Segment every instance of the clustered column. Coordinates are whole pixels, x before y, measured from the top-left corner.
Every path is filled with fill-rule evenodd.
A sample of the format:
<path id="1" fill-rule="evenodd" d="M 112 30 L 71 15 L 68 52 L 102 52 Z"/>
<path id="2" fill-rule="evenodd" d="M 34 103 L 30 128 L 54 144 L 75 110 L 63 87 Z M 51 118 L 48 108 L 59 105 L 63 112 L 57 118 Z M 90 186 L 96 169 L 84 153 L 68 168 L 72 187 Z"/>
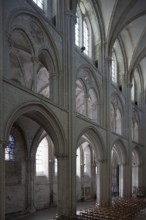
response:
<path id="1" fill-rule="evenodd" d="M 70 212 L 69 208 L 68 197 L 68 174 L 69 170 L 68 161 L 68 156 L 64 154 L 59 154 L 55 155 L 58 160 L 58 212 L 58 216 L 63 216 L 61 215 L 68 216 L 69 216 L 69 212 Z"/>

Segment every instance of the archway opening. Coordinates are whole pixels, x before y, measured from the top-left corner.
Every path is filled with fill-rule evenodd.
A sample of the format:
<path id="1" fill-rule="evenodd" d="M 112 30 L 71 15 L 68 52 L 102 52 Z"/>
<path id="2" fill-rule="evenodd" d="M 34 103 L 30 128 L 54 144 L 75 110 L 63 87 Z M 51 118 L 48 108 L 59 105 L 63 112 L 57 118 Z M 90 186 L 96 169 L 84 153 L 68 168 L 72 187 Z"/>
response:
<path id="1" fill-rule="evenodd" d="M 112 197 L 120 196 L 119 195 L 119 165 L 117 153 L 116 148 L 115 150 L 114 146 L 111 152 L 111 156 L 112 172 Z"/>
<path id="2" fill-rule="evenodd" d="M 18 213 L 25 213 L 27 209 L 29 211 L 47 208 L 54 206 L 58 207 L 58 161 L 55 155 L 57 147 L 58 150 L 56 132 L 55 133 L 51 125 L 52 122 L 48 122 L 46 127 L 46 118 L 40 112 L 36 111 L 27 111 L 16 118 L 8 132 L 8 138 L 9 136 L 8 144 L 5 149 L 5 176 L 6 198 L 5 202 L 6 206 L 6 215 L 12 215 Z M 54 137 L 56 137 L 56 139 L 54 142 Z"/>
<path id="3" fill-rule="evenodd" d="M 82 135 L 79 140 L 78 143 L 76 153 L 76 197 L 77 201 L 93 201 L 95 204 L 96 202 L 100 203 L 101 192 L 100 188 L 101 186 L 100 181 L 101 183 L 101 178 L 100 174 L 101 174 L 100 170 L 100 166 L 98 167 L 97 165 L 100 160 L 102 161 L 103 157 L 103 151 L 102 153 L 103 148 L 101 148 L 101 143 L 99 139 L 99 138 L 94 136 L 94 132 L 90 130 Z"/>
<path id="4" fill-rule="evenodd" d="M 125 165 L 126 161 L 125 157 L 126 157 L 125 153 L 125 149 L 123 145 L 119 142 L 118 142 L 114 144 L 111 150 L 111 159 L 112 177 L 112 186 L 111 190 L 112 196 L 118 196 L 123 197 L 125 193 L 125 180 L 126 170 Z"/>
<path id="5" fill-rule="evenodd" d="M 139 157 L 137 151 L 134 149 L 132 152 L 132 194 L 135 195 L 142 193 L 140 188 L 139 187 Z"/>
<path id="6" fill-rule="evenodd" d="M 35 171 L 34 192 L 35 190 L 34 200 L 35 208 L 38 209 L 42 209 L 54 206 L 57 206 L 57 176 L 58 170 L 57 165 L 58 161 L 54 155 L 54 145 L 49 135 L 44 132 L 43 133 L 43 137 L 38 144 L 35 155 Z"/>

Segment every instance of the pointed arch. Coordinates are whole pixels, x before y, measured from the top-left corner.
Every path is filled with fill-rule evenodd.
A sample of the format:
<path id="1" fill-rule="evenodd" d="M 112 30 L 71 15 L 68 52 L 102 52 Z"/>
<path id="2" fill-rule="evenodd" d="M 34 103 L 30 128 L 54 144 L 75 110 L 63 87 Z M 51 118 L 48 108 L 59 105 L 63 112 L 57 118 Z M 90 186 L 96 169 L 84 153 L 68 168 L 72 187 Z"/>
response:
<path id="1" fill-rule="evenodd" d="M 12 10 L 10 14 L 7 19 L 6 30 L 7 28 L 8 33 L 10 33 L 14 26 L 16 27 L 15 21 L 20 15 L 22 19 L 22 17 L 25 16 L 29 17 L 29 19 L 31 18 L 44 32 L 48 39 L 48 45 L 47 50 L 48 48 L 50 52 L 52 57 L 55 62 L 55 65 L 57 73 L 59 73 L 61 68 L 61 62 L 59 57 L 58 50 L 56 46 L 55 42 L 49 31 L 48 33 L 48 29 L 42 18 L 35 13 L 30 10 L 29 10 L 25 8 L 21 7 L 22 8 Z M 39 52 L 35 50 L 35 56 L 38 56 L 40 50 L 45 48 L 43 48 L 40 44 Z M 20 29 L 21 26 L 21 23 L 18 22 L 17 25 Z M 25 32 L 27 33 L 26 29 Z M 20 21 L 22 20 L 21 18 Z"/>
<path id="2" fill-rule="evenodd" d="M 95 6 L 91 1 L 87 1 L 89 2 L 85 1 L 80 1 L 78 2 L 76 10 L 77 14 L 76 14 L 78 18 L 77 17 L 76 30 L 76 45 L 80 47 L 84 47 L 84 53 L 89 56 L 95 60 L 99 59 L 100 50 L 101 36 L 100 30 L 99 28 L 98 19 L 96 15 Z M 96 26 L 95 23 L 95 19 L 96 21 Z M 94 50 L 92 49 L 93 47 L 94 49 Z"/>
<path id="3" fill-rule="evenodd" d="M 78 82 L 78 80 L 82 80 L 85 86 L 84 94 L 84 98 L 86 109 L 86 114 L 84 114 L 86 117 L 92 120 L 94 120 L 95 123 L 101 123 L 102 119 L 101 120 L 101 115 L 102 109 L 98 107 L 100 106 L 101 107 L 102 93 L 102 89 L 100 84 L 95 76 L 94 70 L 90 68 L 86 65 L 83 65 L 78 68 L 77 73 L 76 82 Z"/>
<path id="4" fill-rule="evenodd" d="M 96 154 L 96 159 L 100 161 L 105 160 L 105 145 L 103 139 L 100 134 L 97 130 L 94 129 L 96 128 L 90 127 L 87 128 L 80 132 L 77 138 L 76 147 L 78 147 L 81 143 L 81 142 L 80 138 L 84 135 L 88 141 L 95 150 Z"/>
<path id="5" fill-rule="evenodd" d="M 127 156 L 127 152 L 126 148 L 124 144 L 121 140 L 116 140 L 112 145 L 112 147 L 116 152 L 118 160 L 118 163 L 121 164 L 126 164 L 127 162 L 128 157 Z"/>
<path id="6" fill-rule="evenodd" d="M 14 123 L 20 116 L 25 115 L 26 115 L 31 118 L 35 121 L 39 123 L 50 136 L 51 137 L 55 147 L 55 154 L 66 154 L 67 150 L 65 134 L 64 133 L 63 128 L 59 122 L 59 121 L 52 111 L 48 110 L 44 104 L 39 104 L 41 103 L 37 102 L 32 101 L 32 102 L 23 103 L 23 104 L 15 109 L 11 115 L 7 120 L 7 123 L 5 123 L 6 125 L 4 129 L 4 136 L 6 140 L 10 132 L 11 128 Z M 57 133 L 57 137 L 56 135 Z"/>

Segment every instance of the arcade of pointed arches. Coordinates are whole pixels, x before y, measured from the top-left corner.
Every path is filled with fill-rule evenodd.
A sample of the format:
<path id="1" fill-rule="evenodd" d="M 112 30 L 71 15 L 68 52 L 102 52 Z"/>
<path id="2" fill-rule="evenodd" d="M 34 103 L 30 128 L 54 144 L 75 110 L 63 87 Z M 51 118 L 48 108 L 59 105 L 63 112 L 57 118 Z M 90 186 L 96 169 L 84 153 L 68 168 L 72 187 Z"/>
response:
<path id="1" fill-rule="evenodd" d="M 6 185 L 6 213 L 13 213 L 25 210 L 28 206 L 34 205 L 35 209 L 42 209 L 53 205 L 57 206 L 59 194 L 60 182 L 58 182 L 59 162 L 56 150 L 61 149 L 56 145 L 63 137 L 63 135 L 58 136 L 57 130 L 49 131 L 54 127 L 50 125 L 54 118 L 50 116 L 50 122 L 48 131 L 46 128 L 45 121 L 41 122 L 42 116 L 40 113 L 38 121 L 38 115 L 33 108 L 32 113 L 26 112 L 14 121 L 7 138 L 9 142 L 5 149 Z M 25 30 L 19 29 L 19 16 L 13 21 L 14 25 L 18 18 L 18 28 L 12 29 L 10 38 L 9 59 L 9 68 L 12 72 L 8 73 L 8 78 L 15 86 L 21 87 L 34 94 L 42 100 L 46 102 L 52 102 L 53 104 L 64 103 L 59 94 L 59 71 L 59 61 L 57 61 L 56 49 L 52 43 L 52 39 L 48 37 L 43 29 L 41 29 L 37 19 L 31 22 L 30 15 L 21 15 L 25 17 L 26 21 L 31 23 L 29 35 Z M 77 146 L 73 146 L 76 150 L 76 157 L 74 157 L 74 163 L 76 163 L 76 201 L 92 199 L 96 199 L 100 201 L 100 184 L 97 183 L 101 181 L 99 162 L 107 158 L 106 157 L 103 150 L 103 159 L 98 155 L 99 149 L 104 149 L 104 145 L 99 146 L 93 141 L 91 133 L 86 132 L 78 138 Z M 74 99 L 75 103 L 76 116 L 80 119 L 85 119 L 97 126 L 104 126 L 102 110 L 102 92 L 98 82 L 98 73 L 88 68 L 80 68 L 80 71 L 76 74 Z M 131 81 L 133 85 L 131 91 L 131 102 L 136 105 L 132 113 L 131 124 L 132 141 L 135 146 L 131 153 L 132 163 L 131 165 L 132 169 L 132 194 L 136 193 L 140 185 L 140 172 L 141 156 L 137 146 L 140 140 L 140 111 L 136 107 L 141 107 L 141 84 L 138 70 L 135 69 Z M 111 146 L 111 167 L 112 173 L 111 196 L 124 196 L 126 193 L 124 184 L 126 164 L 128 161 L 127 145 L 122 143 L 119 140 Z M 75 26 L 75 43 L 78 48 L 84 46 L 83 55 L 88 56 L 93 58 L 93 47 L 94 41 L 90 41 L 94 35 L 92 29 L 92 23 L 89 16 L 87 18 L 87 9 L 81 0 L 81 4 L 77 6 L 77 22 Z M 125 113 L 121 94 L 116 95 L 114 91 L 111 96 L 111 110 L 110 114 L 111 122 L 111 135 L 118 135 L 119 139 L 123 139 L 125 128 Z M 123 82 L 119 73 L 120 68 L 120 64 L 118 63 L 117 44 L 115 43 L 112 49 L 111 76 L 111 80 L 115 87 L 122 86 Z M 39 0 L 32 0 L 44 11 L 44 2 Z M 52 50 L 49 47 L 43 48 L 43 43 L 45 37 L 47 42 L 45 45 L 52 45 Z M 17 192 L 14 199 L 10 192 L 17 188 Z M 33 35 L 33 31 L 40 32 L 39 37 Z M 33 189 L 33 199 L 28 196 Z M 100 52 L 96 52 L 94 58 L 98 58 Z M 36 46 L 37 44 L 41 44 L 41 49 Z M 67 154 L 65 149 L 61 154 Z M 18 193 L 21 191 L 21 199 Z M 57 127 L 61 126 L 56 123 Z M 35 52 L 33 48 L 37 48 Z"/>

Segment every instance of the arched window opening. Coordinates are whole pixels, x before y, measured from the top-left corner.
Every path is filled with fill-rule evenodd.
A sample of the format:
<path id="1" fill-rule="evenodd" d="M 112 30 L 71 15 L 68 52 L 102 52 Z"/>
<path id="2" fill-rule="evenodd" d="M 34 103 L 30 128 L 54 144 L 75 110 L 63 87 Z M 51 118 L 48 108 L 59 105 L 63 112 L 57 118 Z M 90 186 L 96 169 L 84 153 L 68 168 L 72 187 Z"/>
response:
<path id="1" fill-rule="evenodd" d="M 138 124 L 135 120 L 134 125 L 134 129 L 133 134 L 134 132 L 133 138 L 134 136 L 134 141 L 138 143 L 138 138 L 139 140 L 138 135 L 139 137 L 138 132 L 139 134 L 138 129 Z"/>
<path id="2" fill-rule="evenodd" d="M 116 124 L 115 115 L 115 111 L 113 106 L 111 103 L 111 128 L 114 133 L 116 130 Z"/>
<path id="3" fill-rule="evenodd" d="M 50 98 L 50 87 L 49 74 L 48 70 L 44 67 L 41 67 L 38 73 L 37 78 L 37 92 L 44 96 L 48 98 Z"/>
<path id="4" fill-rule="evenodd" d="M 79 178 L 81 175 L 81 157 L 80 152 L 80 148 L 79 146 L 77 150 L 77 154 L 76 157 L 77 155 L 76 164 L 76 173 Z"/>
<path id="5" fill-rule="evenodd" d="M 84 78 L 76 81 L 76 110 L 79 114 L 83 115 L 89 119 L 95 122 L 95 123 L 100 122 L 99 119 L 100 119 L 99 114 L 100 111 L 99 106 L 99 101 L 98 96 L 99 98 L 98 92 L 96 89 L 96 85 L 94 85 L 94 82 L 91 76 L 89 75 L 85 76 L 84 77 Z"/>
<path id="6" fill-rule="evenodd" d="M 51 7 L 50 8 L 52 9 L 51 14 L 53 24 L 56 26 L 57 22 L 57 0 L 53 0 L 52 2 L 51 0 Z M 48 4 L 48 3 L 47 2 L 47 4 Z"/>
<path id="7" fill-rule="evenodd" d="M 79 47 L 81 48 L 81 52 L 82 52 L 88 56 L 91 55 L 92 46 L 91 45 L 92 41 L 90 40 L 91 38 L 91 30 L 90 23 L 86 21 L 88 20 L 89 22 L 89 19 L 87 15 L 86 9 L 83 2 L 79 2 L 81 3 L 77 5 L 77 14 L 76 12 L 77 21 L 75 27 L 75 44 Z"/>
<path id="8" fill-rule="evenodd" d="M 114 51 L 112 54 L 112 82 L 116 83 L 117 85 L 117 61 Z"/>
<path id="9" fill-rule="evenodd" d="M 116 112 L 116 133 L 121 134 L 122 134 L 122 119 L 121 114 L 119 109 L 117 109 Z"/>
<path id="10" fill-rule="evenodd" d="M 85 89 L 83 83 L 79 80 L 77 80 L 76 83 L 76 111 L 81 114 L 84 115 L 86 115 L 86 102 L 85 95 L 86 97 L 85 93 Z"/>
<path id="11" fill-rule="evenodd" d="M 43 10 L 44 8 L 44 0 L 33 0 L 33 2 L 35 2 L 38 6 L 39 7 Z"/>
<path id="12" fill-rule="evenodd" d="M 112 96 L 111 111 L 111 125 L 112 131 L 117 133 L 117 134 L 121 135 L 123 131 L 123 119 L 122 115 L 123 111 L 122 110 L 122 106 L 120 101 L 118 97 L 116 96 L 118 95 L 114 95 Z"/>
<path id="13" fill-rule="evenodd" d="M 142 95 L 141 97 L 142 91 L 142 87 L 141 83 L 140 74 L 138 70 L 136 69 L 134 72 L 132 79 L 131 83 L 132 81 L 131 96 L 131 101 L 137 106 L 141 107 L 142 99 Z"/>
<path id="14" fill-rule="evenodd" d="M 92 89 L 89 90 L 88 105 L 88 118 L 89 118 L 95 121 L 96 123 L 97 121 L 97 117 L 98 113 L 97 112 L 97 97 L 94 90 Z"/>
<path id="15" fill-rule="evenodd" d="M 55 158 L 54 163 L 54 169 L 55 173 L 54 171 L 55 175 L 56 176 L 58 172 L 58 162 L 57 158 Z"/>
<path id="16" fill-rule="evenodd" d="M 57 95 L 57 77 L 53 77 L 57 75 L 55 75 L 55 70 L 54 63 L 52 57 L 48 51 L 46 50 L 42 50 L 40 54 L 39 53 L 39 58 L 37 72 L 36 86 L 37 92 L 38 93 L 50 99 L 55 101 L 57 98 L 56 93 Z M 55 88 L 54 86 L 55 83 Z"/>
<path id="17" fill-rule="evenodd" d="M 44 131 L 41 135 L 42 138 L 38 145 L 35 156 L 35 168 L 36 170 L 35 175 L 34 188 L 35 192 L 34 199 L 34 203 L 36 208 L 39 209 L 47 208 L 49 206 L 55 206 L 57 203 L 58 183 L 58 177 L 57 179 L 58 173 L 58 163 L 57 159 L 54 154 L 55 153 L 54 144 L 52 141 L 51 137 Z"/>
<path id="18" fill-rule="evenodd" d="M 25 149 L 26 151 L 26 144 L 23 131 L 22 130 L 18 124 L 19 118 L 18 121 L 12 125 L 11 130 L 4 145 L 7 144 L 7 146 L 5 146 L 5 163 L 4 161 L 5 169 L 4 168 L 5 176 L 5 197 L 6 195 L 5 200 L 6 216 L 8 213 L 11 217 L 13 214 L 11 213 L 21 213 L 25 210 L 26 206 L 25 202 L 27 198 L 26 189 L 28 185 L 27 184 L 27 179 L 28 175 L 27 174 L 27 170 L 28 160 L 26 160 L 27 155 Z M 22 118 L 25 120 L 26 118 L 27 117 Z M 2 169 L 1 165 L 0 169 Z"/>
<path id="19" fill-rule="evenodd" d="M 90 177 L 91 175 L 91 154 L 88 142 L 85 142 L 83 146 L 84 152 L 84 173 Z"/>
<path id="20" fill-rule="evenodd" d="M 85 20 L 83 22 L 83 45 L 85 48 L 84 53 L 87 55 L 89 55 L 89 32 L 87 24 Z"/>
<path id="21" fill-rule="evenodd" d="M 44 176 L 48 177 L 48 142 L 46 136 L 40 143 L 37 149 L 36 154 L 36 176 L 44 175 Z"/>
<path id="22" fill-rule="evenodd" d="M 135 82 L 134 78 L 132 78 L 132 82 L 131 95 L 131 99 L 134 103 L 135 99 Z"/>
<path id="23" fill-rule="evenodd" d="M 76 16 L 76 20 L 75 31 L 75 43 L 78 47 L 80 44 L 80 35 L 79 22 L 79 17 L 77 12 Z"/>
<path id="24" fill-rule="evenodd" d="M 134 150 L 132 153 L 132 193 L 134 194 L 138 194 L 139 192 L 138 193 L 139 183 L 139 158 L 137 152 Z"/>
<path id="25" fill-rule="evenodd" d="M 138 112 L 137 111 L 133 111 L 133 113 L 131 127 L 132 132 L 131 133 L 132 140 L 138 143 L 139 141 L 139 121 Z"/>
<path id="26" fill-rule="evenodd" d="M 119 168 L 118 157 L 116 147 L 115 145 L 112 149 L 111 154 L 111 158 L 112 174 L 112 196 L 119 196 Z"/>
<path id="27" fill-rule="evenodd" d="M 14 149 L 15 151 L 14 146 L 14 138 L 10 133 L 9 138 L 9 143 L 5 149 L 5 160 L 11 161 L 9 160 L 14 160 L 15 158 Z"/>
<path id="28" fill-rule="evenodd" d="M 97 163 L 94 148 L 93 150 L 92 144 L 88 139 L 87 137 L 83 135 L 79 141 L 80 144 L 76 151 L 76 194 L 77 200 L 85 200 L 93 198 L 95 199 L 96 192 L 97 176 Z"/>

